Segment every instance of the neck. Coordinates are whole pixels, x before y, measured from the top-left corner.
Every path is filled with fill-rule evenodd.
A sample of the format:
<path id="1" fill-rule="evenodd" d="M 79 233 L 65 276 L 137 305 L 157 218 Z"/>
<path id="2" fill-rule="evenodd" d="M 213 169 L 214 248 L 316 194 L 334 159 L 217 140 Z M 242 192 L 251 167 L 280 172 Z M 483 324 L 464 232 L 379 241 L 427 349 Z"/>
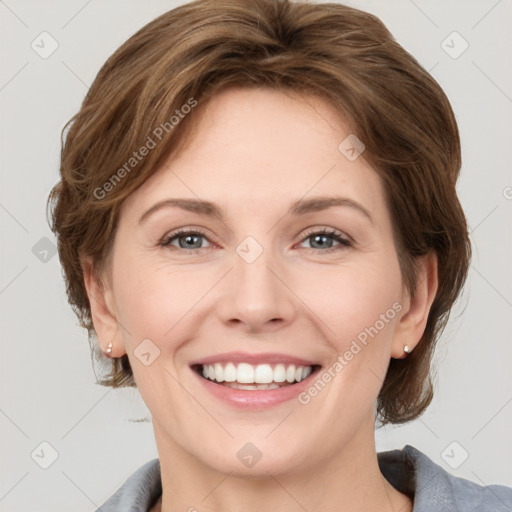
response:
<path id="1" fill-rule="evenodd" d="M 160 462 L 163 494 L 151 512 L 175 512 L 180 511 L 199 512 L 211 512 L 221 510 L 225 512 L 237 512 L 241 510 L 252 512 L 275 509 L 288 512 L 303 512 L 308 509 L 323 512 L 339 511 L 352 512 L 363 510 L 367 512 L 412 511 L 412 500 L 389 484 L 380 472 L 375 447 L 373 424 L 371 431 L 371 442 L 362 443 L 355 438 L 345 448 L 329 458 L 308 466 L 296 467 L 290 470 L 266 471 L 250 478 L 230 472 L 222 473 L 208 466 L 165 436 L 154 423 Z"/>

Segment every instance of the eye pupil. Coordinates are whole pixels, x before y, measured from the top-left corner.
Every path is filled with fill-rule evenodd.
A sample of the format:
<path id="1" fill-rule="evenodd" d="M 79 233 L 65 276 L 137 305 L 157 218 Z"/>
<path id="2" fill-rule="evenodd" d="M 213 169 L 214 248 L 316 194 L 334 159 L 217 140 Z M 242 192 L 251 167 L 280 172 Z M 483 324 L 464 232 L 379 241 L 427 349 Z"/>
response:
<path id="1" fill-rule="evenodd" d="M 332 239 L 330 236 L 322 235 L 317 235 L 313 236 L 314 243 L 320 242 L 321 243 L 321 247 L 325 247 L 326 246 L 325 242 L 326 239 L 331 239 L 331 243 L 326 245 L 330 248 L 332 245 Z"/>
<path id="2" fill-rule="evenodd" d="M 198 235 L 193 235 L 190 234 L 180 237 L 180 241 L 184 239 L 186 240 L 185 244 L 189 244 L 194 245 L 194 244 L 191 240 L 200 238 L 200 236 Z M 183 247 L 181 243 L 182 242 L 180 242 L 180 246 L 181 248 L 185 248 L 190 247 L 190 245 L 186 245 Z M 200 242 L 199 245 L 197 248 L 200 248 L 201 244 Z"/>

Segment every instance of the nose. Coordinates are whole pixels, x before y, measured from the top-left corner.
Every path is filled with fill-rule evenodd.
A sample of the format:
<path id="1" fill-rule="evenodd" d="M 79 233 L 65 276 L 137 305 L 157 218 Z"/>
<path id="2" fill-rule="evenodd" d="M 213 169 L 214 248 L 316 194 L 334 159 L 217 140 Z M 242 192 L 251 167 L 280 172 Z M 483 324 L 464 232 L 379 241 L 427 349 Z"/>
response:
<path id="1" fill-rule="evenodd" d="M 292 322 L 296 314 L 296 298 L 289 283 L 290 279 L 282 266 L 270 255 L 271 251 L 264 250 L 254 261 L 246 260 L 238 254 L 234 254 L 233 263 L 234 267 L 225 278 L 217 306 L 217 310 L 223 323 L 231 326 L 235 325 L 247 332 L 270 332 L 280 328 Z"/>

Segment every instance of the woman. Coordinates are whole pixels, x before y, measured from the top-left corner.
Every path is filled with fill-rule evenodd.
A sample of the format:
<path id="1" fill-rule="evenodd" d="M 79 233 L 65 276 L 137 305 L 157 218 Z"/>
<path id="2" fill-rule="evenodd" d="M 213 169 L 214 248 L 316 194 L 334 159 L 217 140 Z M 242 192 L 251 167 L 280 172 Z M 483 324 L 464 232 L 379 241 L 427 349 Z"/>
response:
<path id="1" fill-rule="evenodd" d="M 92 348 L 111 360 L 111 374 L 100 383 L 110 386 L 137 386 L 151 413 L 159 457 L 143 466 L 101 507 L 102 511 L 302 510 L 387 511 L 510 510 L 512 490 L 504 486 L 481 486 L 449 474 L 413 447 L 376 454 L 374 423 L 403 423 L 417 418 L 431 402 L 430 362 L 436 344 L 466 278 L 471 252 L 466 223 L 455 189 L 461 162 L 458 130 L 450 104 L 437 83 L 392 37 L 377 17 L 339 4 L 309 4 L 274 0 L 193 1 L 158 17 L 123 44 L 105 63 L 68 128 L 62 150 L 61 180 L 51 193 L 52 222 L 67 283 L 69 300 L 89 334 Z"/>

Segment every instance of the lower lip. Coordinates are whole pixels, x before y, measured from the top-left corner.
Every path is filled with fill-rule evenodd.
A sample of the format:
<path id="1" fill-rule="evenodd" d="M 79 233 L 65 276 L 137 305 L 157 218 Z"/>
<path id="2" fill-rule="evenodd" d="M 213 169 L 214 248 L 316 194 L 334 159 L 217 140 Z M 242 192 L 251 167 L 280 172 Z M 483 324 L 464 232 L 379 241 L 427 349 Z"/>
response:
<path id="1" fill-rule="evenodd" d="M 302 392 L 308 388 L 318 372 L 321 368 L 316 368 L 307 378 L 296 384 L 285 386 L 281 388 L 265 390 L 243 390 L 231 388 L 223 385 L 217 384 L 200 376 L 195 370 L 190 369 L 200 381 L 207 391 L 220 400 L 230 405 L 240 409 L 253 410 L 261 410 L 266 409 L 296 398 Z"/>

